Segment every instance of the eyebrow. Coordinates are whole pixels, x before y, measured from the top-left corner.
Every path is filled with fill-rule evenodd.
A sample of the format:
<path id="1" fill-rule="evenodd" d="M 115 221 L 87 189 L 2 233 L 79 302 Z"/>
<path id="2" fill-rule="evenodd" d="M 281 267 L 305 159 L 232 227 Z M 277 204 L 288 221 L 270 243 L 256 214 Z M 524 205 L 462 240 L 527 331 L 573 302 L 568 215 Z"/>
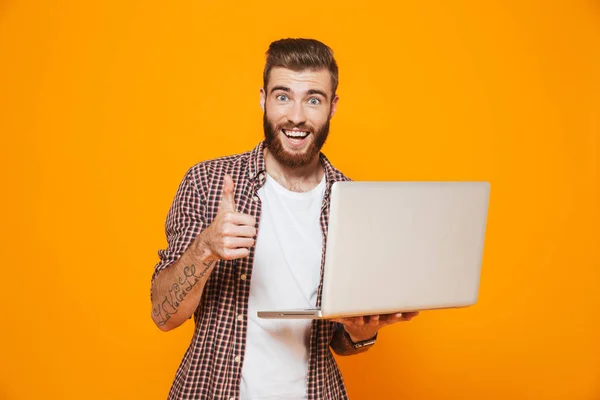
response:
<path id="1" fill-rule="evenodd" d="M 312 95 L 317 94 L 323 96 L 328 101 L 328 97 L 326 93 L 320 90 L 316 89 L 310 89 L 307 93 L 307 95 Z M 287 87 L 283 86 L 276 86 L 272 88 L 270 92 L 272 93 L 279 90 L 288 93 L 292 92 L 291 91 L 291 89 Z"/>
<path id="2" fill-rule="evenodd" d="M 322 96 L 327 100 L 328 100 L 328 97 L 326 93 L 320 90 L 314 89 L 312 89 L 308 91 L 308 95 L 318 94 Z"/>
<path id="3" fill-rule="evenodd" d="M 270 92 L 273 93 L 275 91 L 280 90 L 289 93 L 291 91 L 290 88 L 283 86 L 276 86 L 272 88 Z"/>

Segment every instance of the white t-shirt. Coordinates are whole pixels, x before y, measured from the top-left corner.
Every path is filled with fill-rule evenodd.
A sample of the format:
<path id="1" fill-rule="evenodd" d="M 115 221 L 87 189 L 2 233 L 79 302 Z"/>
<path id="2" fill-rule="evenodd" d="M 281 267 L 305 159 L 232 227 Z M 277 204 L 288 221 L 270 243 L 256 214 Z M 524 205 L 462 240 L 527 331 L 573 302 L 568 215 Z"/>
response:
<path id="1" fill-rule="evenodd" d="M 266 183 L 257 191 L 262 203 L 262 208 L 256 246 L 249 297 L 247 343 L 242 370 L 241 399 L 305 399 L 308 367 L 308 353 L 311 328 L 311 320 L 293 320 L 259 319 L 256 315 L 259 310 L 293 309 L 315 307 L 319 282 L 323 240 L 320 221 L 320 214 L 325 188 L 325 177 L 312 191 L 301 193 L 288 191 L 267 174 Z"/>

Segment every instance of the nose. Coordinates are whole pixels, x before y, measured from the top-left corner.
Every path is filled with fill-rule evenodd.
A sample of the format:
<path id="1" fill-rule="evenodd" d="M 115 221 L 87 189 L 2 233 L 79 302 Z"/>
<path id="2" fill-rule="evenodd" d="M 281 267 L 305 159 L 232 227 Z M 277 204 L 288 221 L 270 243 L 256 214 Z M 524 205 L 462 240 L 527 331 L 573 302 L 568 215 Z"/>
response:
<path id="1" fill-rule="evenodd" d="M 303 106 L 302 102 L 297 102 L 293 104 L 293 105 L 290 109 L 287 117 L 290 122 L 294 124 L 294 126 L 298 126 L 305 123 L 306 121 L 306 117 Z"/>

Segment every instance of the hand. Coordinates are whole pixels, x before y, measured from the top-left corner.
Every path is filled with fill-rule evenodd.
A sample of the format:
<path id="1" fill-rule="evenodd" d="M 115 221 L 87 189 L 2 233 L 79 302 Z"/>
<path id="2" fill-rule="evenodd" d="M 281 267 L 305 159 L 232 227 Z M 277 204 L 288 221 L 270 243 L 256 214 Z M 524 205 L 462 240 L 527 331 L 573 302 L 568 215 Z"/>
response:
<path id="1" fill-rule="evenodd" d="M 228 260 L 243 258 L 249 255 L 250 249 L 255 243 L 255 237 L 257 233 L 255 226 L 257 221 L 253 216 L 239 213 L 236 211 L 236 207 L 234 199 L 234 184 L 232 179 L 229 175 L 225 175 L 221 201 L 217 215 L 209 227 L 203 231 L 203 239 L 211 253 L 211 256 L 221 259 Z"/>
<path id="2" fill-rule="evenodd" d="M 331 321 L 341 323 L 353 342 L 359 342 L 373 338 L 377 333 L 380 328 L 398 322 L 409 321 L 420 313 L 417 312 L 403 312 L 405 313 L 387 314 L 381 315 L 365 316 L 331 319 Z"/>

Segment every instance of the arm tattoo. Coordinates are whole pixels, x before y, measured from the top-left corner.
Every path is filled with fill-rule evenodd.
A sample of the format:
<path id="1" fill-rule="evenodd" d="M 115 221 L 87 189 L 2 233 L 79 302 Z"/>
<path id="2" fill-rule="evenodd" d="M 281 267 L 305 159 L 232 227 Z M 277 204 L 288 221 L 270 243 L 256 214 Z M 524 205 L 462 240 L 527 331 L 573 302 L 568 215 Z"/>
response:
<path id="1" fill-rule="evenodd" d="M 188 293 L 189 293 L 199 280 L 205 276 L 210 268 L 215 264 L 215 259 L 202 264 L 205 268 L 197 273 L 195 264 L 183 267 L 183 276 L 178 277 L 169 289 L 168 294 L 163 300 L 158 302 L 153 310 L 153 314 L 158 320 L 157 324 L 161 326 L 165 325 L 172 315 L 176 313 L 180 304 Z"/>

